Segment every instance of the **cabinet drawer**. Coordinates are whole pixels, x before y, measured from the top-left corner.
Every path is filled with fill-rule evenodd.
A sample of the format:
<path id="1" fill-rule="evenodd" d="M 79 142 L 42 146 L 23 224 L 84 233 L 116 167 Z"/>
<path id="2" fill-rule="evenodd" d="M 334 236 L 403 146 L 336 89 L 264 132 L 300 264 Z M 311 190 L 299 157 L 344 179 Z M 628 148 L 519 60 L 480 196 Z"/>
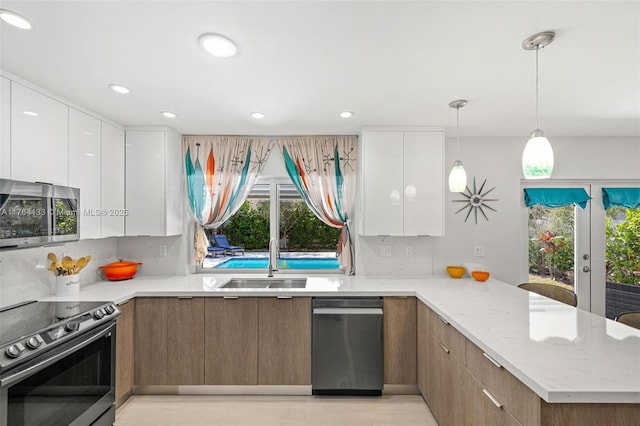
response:
<path id="1" fill-rule="evenodd" d="M 540 424 L 540 398 L 526 386 L 501 366 L 489 357 L 478 347 L 469 341 L 467 341 L 467 368 L 479 381 L 499 402 L 503 404 L 505 409 L 524 425 L 536 425 Z"/>
<path id="2" fill-rule="evenodd" d="M 467 373 L 468 377 L 466 384 L 468 392 L 465 407 L 466 411 L 465 415 L 466 423 L 475 426 L 521 426 L 521 423 L 516 420 L 505 408 L 499 400 L 481 383 L 474 377 Z"/>
<path id="3" fill-rule="evenodd" d="M 467 339 L 443 318 L 439 316 L 436 312 L 430 309 L 429 328 L 430 335 L 442 345 L 444 350 L 448 351 L 459 361 L 465 366 L 466 361 L 466 357 L 465 355 L 466 347 L 465 343 Z"/>

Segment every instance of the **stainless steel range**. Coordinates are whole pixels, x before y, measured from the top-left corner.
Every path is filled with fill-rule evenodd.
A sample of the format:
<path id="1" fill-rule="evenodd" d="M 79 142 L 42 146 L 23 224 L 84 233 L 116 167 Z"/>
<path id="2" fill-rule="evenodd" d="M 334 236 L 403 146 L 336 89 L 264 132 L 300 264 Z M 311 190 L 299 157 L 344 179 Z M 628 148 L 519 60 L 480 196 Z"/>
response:
<path id="1" fill-rule="evenodd" d="M 112 425 L 115 420 L 114 396 L 115 378 L 115 319 L 120 312 L 113 303 L 101 302 L 30 302 L 0 309 L 0 426 L 37 425 Z"/>

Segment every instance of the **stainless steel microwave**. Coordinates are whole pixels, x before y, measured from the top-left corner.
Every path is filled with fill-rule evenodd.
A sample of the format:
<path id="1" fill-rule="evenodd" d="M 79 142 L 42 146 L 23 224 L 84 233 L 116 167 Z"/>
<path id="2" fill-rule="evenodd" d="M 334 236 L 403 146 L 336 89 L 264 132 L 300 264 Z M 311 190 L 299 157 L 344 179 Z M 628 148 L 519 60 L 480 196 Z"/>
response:
<path id="1" fill-rule="evenodd" d="M 80 189 L 43 183 L 26 182 L 4 179 L 0 179 L 0 248 L 19 248 L 79 240 L 80 219 L 79 204 Z"/>

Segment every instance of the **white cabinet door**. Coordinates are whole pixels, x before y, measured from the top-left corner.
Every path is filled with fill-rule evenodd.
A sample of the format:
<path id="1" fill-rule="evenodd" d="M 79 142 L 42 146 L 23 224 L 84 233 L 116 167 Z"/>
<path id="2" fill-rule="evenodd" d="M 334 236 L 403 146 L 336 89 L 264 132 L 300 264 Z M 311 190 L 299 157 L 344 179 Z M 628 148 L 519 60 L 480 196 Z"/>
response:
<path id="1" fill-rule="evenodd" d="M 362 138 L 363 172 L 363 196 L 362 200 L 363 218 L 362 235 L 368 236 L 383 235 L 403 235 L 403 133 L 394 131 L 365 131 Z"/>
<path id="2" fill-rule="evenodd" d="M 165 232 L 166 235 L 179 235 L 183 233 L 184 215 L 184 205 L 185 191 L 182 155 L 182 140 L 181 135 L 171 129 L 167 129 L 165 143 L 165 169 L 166 173 L 165 178 L 165 183 L 166 187 L 165 192 L 166 201 L 165 208 L 166 215 Z"/>
<path id="3" fill-rule="evenodd" d="M 165 174 L 164 170 L 165 160 L 165 131 L 126 131 L 126 208 L 128 212 L 125 222 L 125 232 L 126 236 L 146 235 L 155 236 L 164 235 L 165 223 Z"/>
<path id="4" fill-rule="evenodd" d="M 61 185 L 68 185 L 68 106 L 12 81 L 11 86 L 11 178 L 17 180 L 46 182 Z"/>
<path id="5" fill-rule="evenodd" d="M 439 236 L 444 234 L 444 139 L 442 130 L 396 130 L 378 129 L 362 131 L 362 182 L 363 192 L 361 202 L 361 235 L 370 236 L 381 235 L 404 236 Z"/>
<path id="6" fill-rule="evenodd" d="M 69 186 L 80 188 L 80 239 L 86 239 L 101 238 L 101 121 L 85 113 L 69 107 Z"/>
<path id="7" fill-rule="evenodd" d="M 440 236 L 444 234 L 443 217 L 444 182 L 443 155 L 443 134 L 439 132 L 404 132 L 404 236 L 411 236 L 425 235 L 434 236 Z"/>
<path id="8" fill-rule="evenodd" d="M 124 235 L 125 217 L 126 213 L 125 206 L 125 140 L 124 131 L 102 121 L 102 170 L 101 177 L 102 207 L 103 211 L 111 214 L 101 216 L 101 236 L 104 238 Z"/>
<path id="9" fill-rule="evenodd" d="M 0 90 L 0 178 L 11 179 L 11 147 L 10 118 L 11 106 L 10 89 L 11 85 L 9 79 L 0 76 L 1 83 Z"/>
<path id="10" fill-rule="evenodd" d="M 125 235 L 130 236 L 140 235 L 161 236 L 178 235 L 183 233 L 183 209 L 184 187 L 182 183 L 181 148 L 181 136 L 176 132 L 168 128 L 154 129 L 144 129 L 126 130 L 125 152 L 126 160 L 125 187 L 127 215 L 125 221 Z"/>

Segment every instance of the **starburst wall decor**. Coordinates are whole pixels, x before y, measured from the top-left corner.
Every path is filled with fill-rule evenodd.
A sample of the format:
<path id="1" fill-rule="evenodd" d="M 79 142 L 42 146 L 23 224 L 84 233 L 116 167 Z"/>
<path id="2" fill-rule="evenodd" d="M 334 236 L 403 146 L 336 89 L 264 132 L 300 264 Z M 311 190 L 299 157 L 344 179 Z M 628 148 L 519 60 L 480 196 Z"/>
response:
<path id="1" fill-rule="evenodd" d="M 465 219 L 466 223 L 472 212 L 474 213 L 475 223 L 478 224 L 478 210 L 486 220 L 489 220 L 486 214 L 485 209 L 497 212 L 497 210 L 486 203 L 499 200 L 497 199 L 484 198 L 497 187 L 494 187 L 483 192 L 487 181 L 485 178 L 479 189 L 477 189 L 475 175 L 473 178 L 473 192 L 467 185 L 465 191 L 460 193 L 464 198 L 460 200 L 453 200 L 454 203 L 465 203 L 465 205 L 454 213 L 457 214 L 467 209 L 467 213 Z"/>

